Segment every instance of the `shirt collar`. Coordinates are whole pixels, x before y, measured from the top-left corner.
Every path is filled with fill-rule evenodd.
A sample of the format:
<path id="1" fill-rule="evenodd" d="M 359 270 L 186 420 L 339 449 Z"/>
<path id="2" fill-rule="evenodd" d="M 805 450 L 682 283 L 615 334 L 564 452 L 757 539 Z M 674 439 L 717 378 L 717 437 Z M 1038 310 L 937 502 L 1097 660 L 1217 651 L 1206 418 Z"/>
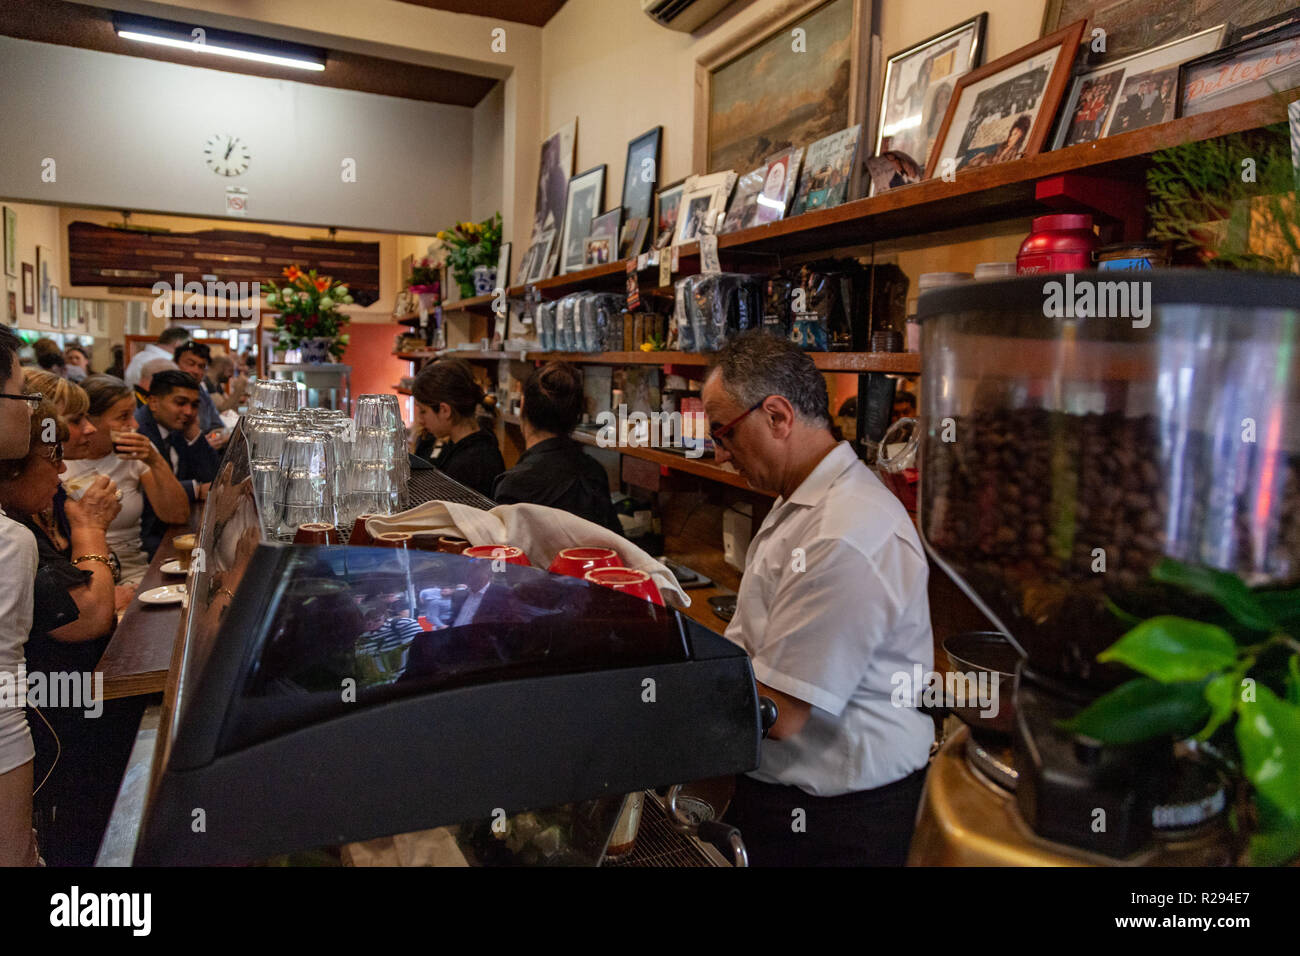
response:
<path id="1" fill-rule="evenodd" d="M 541 441 L 525 451 L 519 456 L 519 462 L 530 456 L 543 455 L 550 452 L 563 451 L 569 446 L 571 439 L 567 436 L 556 436 Z"/>
<path id="2" fill-rule="evenodd" d="M 811 506 L 821 503 L 832 484 L 851 467 L 859 463 L 859 459 L 848 441 L 841 441 L 824 457 L 789 497 L 788 502 L 796 505 Z"/>

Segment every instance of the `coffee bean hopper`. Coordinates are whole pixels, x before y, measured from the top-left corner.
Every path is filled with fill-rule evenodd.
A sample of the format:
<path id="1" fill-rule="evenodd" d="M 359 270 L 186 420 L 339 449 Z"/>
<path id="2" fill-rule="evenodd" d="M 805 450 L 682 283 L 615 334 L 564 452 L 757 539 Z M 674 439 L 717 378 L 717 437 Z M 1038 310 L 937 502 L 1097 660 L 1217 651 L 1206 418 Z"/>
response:
<path id="1" fill-rule="evenodd" d="M 920 523 L 927 551 L 1020 653 L 1008 771 L 995 782 L 1015 804 L 1002 832 L 1006 840 L 1037 844 L 1065 857 L 1133 860 L 1170 837 L 1157 822 L 1177 819 L 1183 840 L 1193 831 L 1221 825 L 1232 795 L 1187 749 L 1167 741 L 1121 747 L 1100 746 L 1059 729 L 1057 724 L 1133 673 L 1095 660 L 1130 627 L 1112 609 L 1151 607 L 1164 592 L 1150 582 L 1151 568 L 1164 557 L 1239 574 L 1251 585 L 1295 584 L 1300 575 L 1300 374 L 1300 279 L 1215 272 L 1159 272 L 1046 275 L 937 289 L 920 297 L 924 363 Z M 935 789 L 945 777 L 937 759 L 921 817 L 940 824 L 964 802 Z"/>
<path id="2" fill-rule="evenodd" d="M 447 826 L 471 863 L 599 863 L 627 794 L 756 769 L 764 718 L 748 657 L 732 643 L 670 609 L 572 577 L 452 554 L 355 546 L 289 545 L 263 541 L 241 432 L 237 432 L 210 499 L 199 541 L 206 559 L 194 570 L 158 739 L 136 864 L 247 864 L 298 852 Z M 668 822 L 715 843 L 727 861 L 743 861 L 743 845 L 730 827 L 685 819 L 669 801 Z M 417 596 L 431 589 L 453 595 L 448 627 L 418 624 Z"/>

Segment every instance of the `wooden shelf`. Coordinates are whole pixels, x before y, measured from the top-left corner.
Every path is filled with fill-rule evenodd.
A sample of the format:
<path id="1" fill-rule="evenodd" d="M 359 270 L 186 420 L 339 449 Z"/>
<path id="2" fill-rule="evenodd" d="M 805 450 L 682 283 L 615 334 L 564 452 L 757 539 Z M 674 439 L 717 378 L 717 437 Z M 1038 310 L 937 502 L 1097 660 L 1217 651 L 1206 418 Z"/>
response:
<path id="1" fill-rule="evenodd" d="M 400 395 L 409 396 L 413 394 L 411 390 L 401 385 L 394 385 L 393 390 Z"/>
<path id="2" fill-rule="evenodd" d="M 1285 105 L 1299 90 L 1197 115 L 998 165 L 960 171 L 953 182 L 934 179 L 783 220 L 718 236 L 718 247 L 725 267 L 750 272 L 776 266 L 782 256 L 824 252 L 951 229 L 1044 214 L 1052 208 L 1036 199 L 1036 184 L 1045 178 L 1070 173 L 1142 182 L 1152 152 L 1191 141 L 1199 141 L 1286 121 Z M 533 283 L 547 300 L 587 289 L 621 288 L 626 282 L 626 260 Z M 693 242 L 679 246 L 679 276 L 698 271 L 698 244 Z M 510 287 L 510 297 L 523 297 L 525 286 Z M 649 270 L 657 278 L 657 266 Z M 642 294 L 664 291 L 656 288 Z"/>
<path id="3" fill-rule="evenodd" d="M 474 361 L 497 361 L 504 359 L 519 361 L 566 361 L 576 364 L 708 366 L 712 359 L 712 353 L 696 353 L 675 351 L 586 353 L 503 350 L 484 351 L 451 349 L 438 354 Z M 919 353 L 849 352 L 809 352 L 818 370 L 835 372 L 880 372 L 894 374 L 921 374 L 921 358 Z M 401 353 L 398 357 L 434 357 L 415 353 Z"/>
<path id="4" fill-rule="evenodd" d="M 435 358 L 440 354 L 435 350 L 413 350 L 411 351 L 394 351 L 392 354 L 396 357 L 403 360 L 414 361 Z"/>
<path id="5" fill-rule="evenodd" d="M 458 312 L 473 313 L 487 315 L 491 315 L 494 295 L 489 294 L 460 300 L 450 303 L 443 303 L 444 314 Z"/>
<path id="6" fill-rule="evenodd" d="M 665 452 L 650 448 L 643 448 L 627 446 L 618 446 L 611 449 L 620 453 L 652 462 L 676 471 L 687 473 L 750 491 L 754 491 L 737 472 L 727 467 L 713 463 L 712 459 L 702 458 L 689 459 L 684 456 Z M 577 442 L 594 447 L 599 447 L 595 436 L 576 430 L 572 435 Z"/>

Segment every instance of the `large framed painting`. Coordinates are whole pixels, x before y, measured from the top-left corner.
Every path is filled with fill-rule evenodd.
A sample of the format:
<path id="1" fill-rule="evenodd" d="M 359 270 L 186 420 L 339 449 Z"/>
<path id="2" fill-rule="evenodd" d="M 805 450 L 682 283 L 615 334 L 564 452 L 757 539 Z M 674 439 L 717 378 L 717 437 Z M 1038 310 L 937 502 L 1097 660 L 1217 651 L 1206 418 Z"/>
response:
<path id="1" fill-rule="evenodd" d="M 1257 23 L 1295 8 L 1295 0 L 1048 0 L 1045 8 L 1042 33 L 1046 35 L 1080 19 L 1088 20 L 1088 32 L 1084 40 L 1090 43 L 1093 32 L 1098 29 L 1105 31 L 1105 52 L 1090 59 L 1090 65 L 1136 54 L 1224 23 L 1237 25 Z"/>
<path id="2" fill-rule="evenodd" d="M 981 65 L 984 51 L 984 39 L 988 13 L 981 14 L 891 56 L 886 63 L 879 128 L 873 153 L 879 157 L 888 152 L 903 153 L 921 170 L 926 167 L 931 149 L 945 115 L 957 80 L 963 75 Z"/>
<path id="3" fill-rule="evenodd" d="M 576 118 L 554 133 L 542 144 L 535 207 L 534 223 L 531 232 L 529 255 L 537 257 L 529 276 L 521 277 L 521 281 L 534 281 L 554 275 L 557 246 L 553 239 L 561 229 L 565 208 L 567 187 L 572 174 L 576 137 Z"/>
<path id="4" fill-rule="evenodd" d="M 801 147 L 859 123 L 871 129 L 875 111 L 867 93 L 869 86 L 871 0 L 795 0 L 767 21 L 767 29 L 756 37 L 751 32 L 707 52 L 696 61 L 695 146 L 693 169 L 707 173 L 730 170 L 744 173 L 763 165 L 779 150 Z"/>

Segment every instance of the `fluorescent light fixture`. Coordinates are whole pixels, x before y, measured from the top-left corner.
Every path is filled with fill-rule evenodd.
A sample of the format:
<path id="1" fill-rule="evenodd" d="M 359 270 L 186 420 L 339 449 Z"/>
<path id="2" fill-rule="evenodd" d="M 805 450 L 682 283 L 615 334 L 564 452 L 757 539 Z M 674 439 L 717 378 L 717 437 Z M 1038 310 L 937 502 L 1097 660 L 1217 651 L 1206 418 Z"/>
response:
<path id="1" fill-rule="evenodd" d="M 113 18 L 115 31 L 121 38 L 178 49 L 312 71 L 324 71 L 326 59 L 325 51 L 318 48 L 223 30 L 199 27 L 156 18 L 114 13 Z"/>

